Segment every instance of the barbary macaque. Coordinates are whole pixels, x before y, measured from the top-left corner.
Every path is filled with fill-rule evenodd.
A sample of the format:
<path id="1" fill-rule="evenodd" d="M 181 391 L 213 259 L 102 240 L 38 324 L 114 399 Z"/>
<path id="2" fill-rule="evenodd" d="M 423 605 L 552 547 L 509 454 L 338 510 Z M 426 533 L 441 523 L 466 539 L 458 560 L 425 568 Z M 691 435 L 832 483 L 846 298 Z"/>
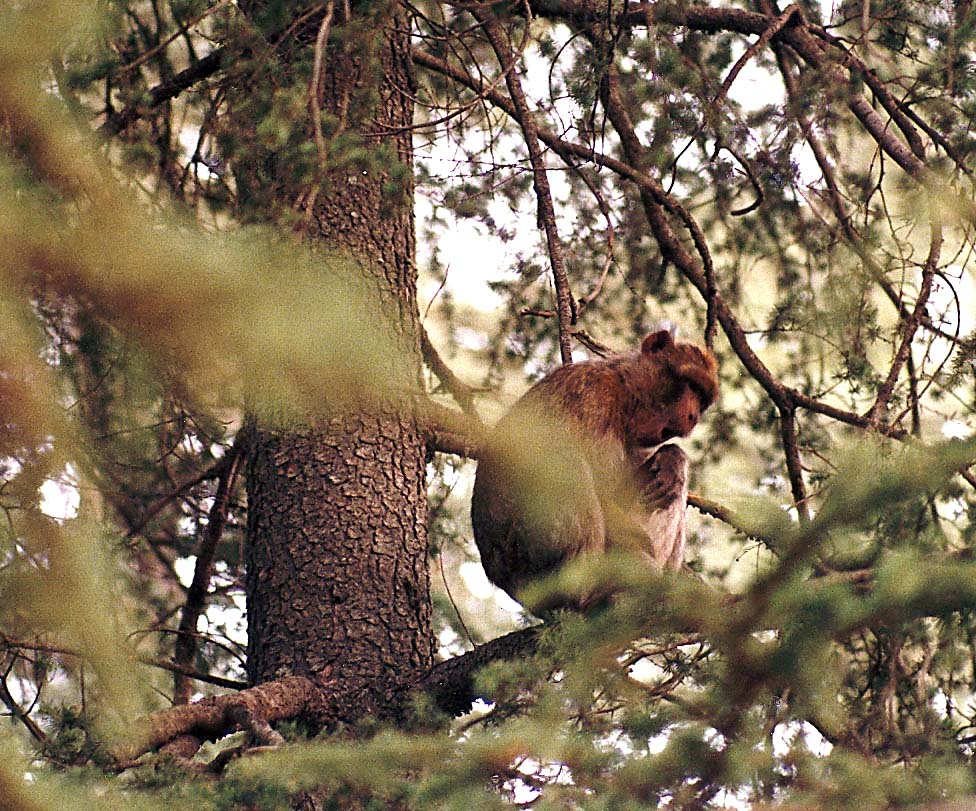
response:
<path id="1" fill-rule="evenodd" d="M 496 425 L 479 462 L 472 499 L 472 520 L 476 542 L 488 578 L 516 600 L 527 583 L 551 573 L 575 557 L 618 549 L 636 553 L 658 568 L 678 569 L 683 563 L 688 460 L 680 448 L 665 441 L 689 434 L 718 395 L 717 361 L 711 352 L 694 344 L 675 341 L 668 330 L 648 334 L 638 351 L 562 366 L 535 384 Z M 570 606 L 587 610 L 607 595 L 588 595 L 570 603 L 557 598 L 535 610 Z"/>

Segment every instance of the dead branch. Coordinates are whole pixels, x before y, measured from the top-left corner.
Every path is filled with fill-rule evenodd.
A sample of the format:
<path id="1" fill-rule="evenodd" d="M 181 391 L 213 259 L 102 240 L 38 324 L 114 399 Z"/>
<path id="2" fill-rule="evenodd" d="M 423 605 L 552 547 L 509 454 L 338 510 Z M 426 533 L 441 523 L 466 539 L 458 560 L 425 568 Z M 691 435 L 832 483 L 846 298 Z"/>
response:
<path id="1" fill-rule="evenodd" d="M 209 697 L 192 704 L 178 705 L 150 714 L 132 740 L 111 752 L 118 770 L 129 768 L 145 753 L 165 747 L 167 752 L 188 760 L 204 741 L 217 739 L 240 729 L 248 730 L 260 745 L 277 745 L 282 737 L 270 727 L 275 722 L 298 718 L 312 706 L 328 706 L 328 680 L 291 676 L 245 689 L 237 694 Z M 475 672 L 493 661 L 528 655 L 536 646 L 540 626 L 533 626 L 493 640 L 466 653 L 435 665 L 416 680 L 401 687 L 383 713 L 389 720 L 404 720 L 411 715 L 415 696 L 419 693 L 427 694 L 443 713 L 457 715 L 467 712 L 476 697 L 473 680 Z"/>
<path id="2" fill-rule="evenodd" d="M 252 687 L 235 694 L 207 697 L 196 703 L 175 706 L 155 712 L 145 719 L 132 739 L 112 751 L 112 756 L 119 769 L 129 768 L 142 755 L 178 738 L 191 735 L 200 741 L 217 739 L 239 728 L 242 717 L 260 718 L 263 722 L 268 723 L 299 717 L 316 695 L 319 688 L 312 679 L 298 676 L 290 676 L 279 680 Z M 185 756 L 185 747 L 181 747 Z"/>

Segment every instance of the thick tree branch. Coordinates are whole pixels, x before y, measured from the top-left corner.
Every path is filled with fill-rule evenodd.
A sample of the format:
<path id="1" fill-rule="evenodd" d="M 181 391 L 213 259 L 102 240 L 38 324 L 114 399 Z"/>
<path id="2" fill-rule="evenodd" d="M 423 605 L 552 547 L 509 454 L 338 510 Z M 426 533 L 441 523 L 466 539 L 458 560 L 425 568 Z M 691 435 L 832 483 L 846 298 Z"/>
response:
<path id="1" fill-rule="evenodd" d="M 416 409 L 417 418 L 422 422 L 429 437 L 428 445 L 432 451 L 455 454 L 466 457 L 477 458 L 478 453 L 485 440 L 485 427 L 480 421 L 475 421 L 466 414 L 441 405 L 426 398 L 418 398 Z"/>
<path id="2" fill-rule="evenodd" d="M 318 688 L 314 681 L 304 677 L 292 676 L 249 688 L 236 694 L 207 697 L 193 704 L 179 705 L 153 713 L 145 720 L 131 741 L 115 749 L 112 753 L 113 758 L 121 768 L 126 768 L 141 755 L 173 740 L 191 734 L 201 741 L 219 738 L 238 728 L 239 708 L 243 707 L 253 717 L 258 717 L 269 723 L 299 717 L 316 695 Z"/>
<path id="3" fill-rule="evenodd" d="M 480 457 L 485 440 L 482 426 L 477 426 L 465 421 L 464 415 L 439 407 L 428 410 L 426 417 L 426 424 L 431 436 L 430 449 L 436 452 L 449 453 L 476 460 Z M 692 492 L 688 494 L 687 504 L 703 513 L 726 524 L 742 534 L 771 545 L 771 539 L 756 528 L 754 524 L 747 521 L 732 510 L 718 502 Z"/>
<path id="4" fill-rule="evenodd" d="M 309 706 L 329 704 L 329 679 L 315 680 L 303 677 L 292 676 L 265 683 L 231 695 L 209 697 L 192 704 L 174 706 L 151 714 L 130 742 L 115 749 L 112 754 L 118 768 L 128 768 L 143 754 L 176 742 L 180 757 L 188 759 L 204 740 L 216 740 L 238 729 L 260 730 L 267 734 L 272 723 L 301 717 Z M 383 710 L 384 717 L 402 721 L 412 714 L 412 702 L 418 693 L 428 695 L 442 712 L 455 716 L 467 712 L 478 697 L 474 689 L 474 674 L 491 662 L 528 656 L 535 648 L 541 626 L 533 626 L 495 639 L 461 655 L 435 665 L 416 681 L 402 686 Z"/>
<path id="5" fill-rule="evenodd" d="M 232 52 L 230 48 L 224 47 L 214 51 L 194 64 L 153 88 L 141 100 L 130 105 L 118 112 L 110 113 L 99 129 L 105 136 L 115 136 L 121 133 L 142 116 L 174 98 L 200 81 L 213 75 L 230 62 Z"/>
<path id="6" fill-rule="evenodd" d="M 419 693 L 428 696 L 441 711 L 454 716 L 466 713 L 477 698 L 482 697 L 474 689 L 474 676 L 476 672 L 492 662 L 522 658 L 535 651 L 542 625 L 537 625 L 496 638 L 465 653 L 434 665 L 419 681 L 404 688 L 394 703 L 394 714 L 400 716 L 405 715 L 414 696 Z"/>
<path id="7" fill-rule="evenodd" d="M 177 706 L 149 715 L 134 740 L 112 752 L 118 768 L 128 768 L 142 754 L 161 747 L 175 746 L 184 758 L 190 757 L 202 741 L 221 737 L 242 728 L 274 738 L 271 723 L 300 717 L 312 703 L 329 702 L 329 680 L 287 676 L 231 695 L 206 698 L 194 704 Z M 848 584 L 860 599 L 836 617 L 821 630 L 840 639 L 862 627 L 883 623 L 905 622 L 923 616 L 936 616 L 976 606 L 976 563 L 940 558 L 917 562 L 917 576 L 910 582 L 863 570 L 833 573 L 808 580 L 810 594 L 799 599 L 814 599 L 821 589 L 835 589 L 838 584 Z M 734 656 L 740 629 L 748 635 L 758 627 L 772 627 L 790 623 L 790 603 L 777 608 L 766 601 L 772 589 L 810 555 L 810 543 L 795 543 L 769 578 L 764 579 L 747 595 L 731 596 L 691 578 L 674 580 L 680 591 L 690 589 L 694 599 L 677 602 L 689 606 L 673 617 L 673 625 L 724 641 Z M 413 716 L 412 703 L 418 695 L 425 695 L 445 714 L 458 715 L 468 711 L 475 700 L 483 697 L 474 688 L 474 674 L 489 663 L 528 656 L 536 650 L 543 625 L 537 625 L 502 636 L 459 656 L 437 664 L 411 684 L 405 684 L 392 696 L 382 715 L 389 720 L 404 721 Z M 721 617 L 701 615 L 701 605 L 723 605 Z"/>
<path id="8" fill-rule="evenodd" d="M 780 408 L 780 422 L 782 445 L 794 504 L 802 521 L 809 521 L 810 513 L 807 501 L 806 487 L 803 476 L 803 469 L 796 429 L 796 420 L 794 408 Z"/>

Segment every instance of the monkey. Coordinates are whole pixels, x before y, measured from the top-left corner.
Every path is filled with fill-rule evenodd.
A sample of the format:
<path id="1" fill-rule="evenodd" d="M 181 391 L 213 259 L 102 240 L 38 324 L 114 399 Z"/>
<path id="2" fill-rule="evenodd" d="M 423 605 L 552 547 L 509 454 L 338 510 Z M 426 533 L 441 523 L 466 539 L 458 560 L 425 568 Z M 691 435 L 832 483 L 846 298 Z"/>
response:
<path id="1" fill-rule="evenodd" d="M 647 335 L 637 351 L 561 366 L 540 380 L 502 417 L 490 434 L 476 470 L 471 513 L 474 535 L 488 579 L 517 600 L 527 584 L 551 573 L 578 556 L 600 554 L 613 549 L 633 551 L 657 569 L 679 569 L 684 562 L 688 461 L 682 450 L 666 440 L 687 436 L 718 395 L 717 361 L 710 351 L 691 343 L 675 342 L 670 332 L 662 330 Z M 604 601 L 607 595 L 587 595 L 572 603 L 556 598 L 534 608 L 538 613 L 563 606 L 585 610 Z"/>

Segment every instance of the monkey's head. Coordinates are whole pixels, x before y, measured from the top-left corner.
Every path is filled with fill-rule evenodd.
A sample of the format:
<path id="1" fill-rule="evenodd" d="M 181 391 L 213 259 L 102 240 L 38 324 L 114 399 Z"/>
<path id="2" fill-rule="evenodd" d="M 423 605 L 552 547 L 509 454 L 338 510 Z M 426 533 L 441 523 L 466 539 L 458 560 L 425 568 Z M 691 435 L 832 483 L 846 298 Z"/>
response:
<path id="1" fill-rule="evenodd" d="M 670 332 L 662 330 L 648 335 L 641 344 L 639 359 L 640 372 L 634 380 L 642 390 L 633 393 L 636 397 L 636 406 L 625 429 L 628 443 L 633 449 L 648 449 L 674 437 L 687 436 L 697 424 L 703 412 L 716 400 L 718 393 L 717 361 L 710 351 L 691 343 L 675 342 Z"/>

